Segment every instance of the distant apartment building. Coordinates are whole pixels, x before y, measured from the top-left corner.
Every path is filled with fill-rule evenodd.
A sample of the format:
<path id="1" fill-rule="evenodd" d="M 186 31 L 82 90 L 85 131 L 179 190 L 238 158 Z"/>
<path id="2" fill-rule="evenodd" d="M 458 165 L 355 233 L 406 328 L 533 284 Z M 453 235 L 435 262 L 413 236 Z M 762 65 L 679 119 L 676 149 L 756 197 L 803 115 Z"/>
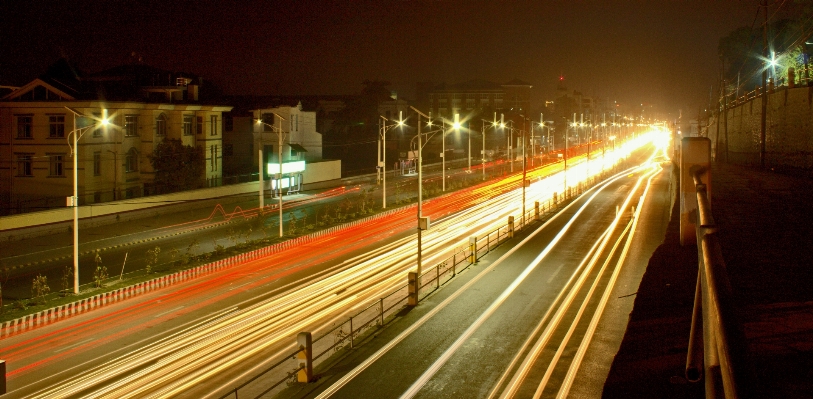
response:
<path id="1" fill-rule="evenodd" d="M 44 75 L 0 97 L 0 200 L 4 215 L 66 205 L 66 198 L 73 195 L 73 156 L 71 148 L 74 133 L 80 134 L 77 149 L 78 200 L 80 205 L 144 196 L 162 191 L 154 183 L 155 172 L 149 159 L 156 145 L 164 140 L 177 140 L 202 152 L 205 164 L 199 180 L 199 186 L 217 186 L 222 184 L 222 112 L 231 110 L 230 106 L 212 104 L 201 100 L 202 79 L 190 74 L 169 72 L 138 64 L 126 65 L 86 76 L 77 73 L 67 61 L 61 59 Z M 106 118 L 110 123 L 103 127 L 96 122 Z"/>
<path id="2" fill-rule="evenodd" d="M 263 180 L 268 189 L 276 190 L 278 186 L 290 192 L 297 192 L 310 183 L 312 187 L 325 186 L 341 178 L 341 162 L 337 160 L 323 160 L 323 148 L 322 135 L 317 129 L 317 114 L 321 113 L 321 101 L 313 95 L 304 98 L 311 110 L 304 108 L 303 101 L 293 97 L 286 98 L 253 96 L 240 96 L 234 98 L 235 109 L 225 114 L 226 126 L 224 133 L 224 146 L 229 150 L 224 160 L 227 172 L 224 178 L 230 182 L 255 180 L 262 161 Z M 282 155 L 283 176 L 280 180 L 275 177 L 279 173 L 280 151 Z M 280 132 L 282 144 L 280 148 Z"/>
<path id="3" fill-rule="evenodd" d="M 418 98 L 425 98 L 427 110 L 435 115 L 450 118 L 455 114 L 479 114 L 484 115 L 491 112 L 508 113 L 517 113 L 530 112 L 531 102 L 531 92 L 532 84 L 517 79 L 503 84 L 499 84 L 483 80 L 473 80 L 451 85 L 442 84 L 430 88 L 425 84 L 419 85 L 419 89 L 428 90 L 428 93 L 419 93 Z"/>

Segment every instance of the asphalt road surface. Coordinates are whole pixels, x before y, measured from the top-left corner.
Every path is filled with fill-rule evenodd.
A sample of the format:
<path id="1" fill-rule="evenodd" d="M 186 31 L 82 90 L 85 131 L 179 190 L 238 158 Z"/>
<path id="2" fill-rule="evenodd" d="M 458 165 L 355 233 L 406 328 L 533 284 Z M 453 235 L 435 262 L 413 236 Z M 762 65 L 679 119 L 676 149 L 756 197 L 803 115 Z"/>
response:
<path id="1" fill-rule="evenodd" d="M 118 397 L 169 396 L 200 397 L 212 394 L 246 378 L 253 367 L 284 352 L 292 346 L 291 337 L 305 329 L 316 330 L 348 312 L 361 303 L 402 284 L 407 271 L 414 267 L 415 209 L 409 207 L 386 218 L 320 237 L 317 241 L 176 285 L 2 340 L 0 350 L 7 363 L 11 397 Z M 520 176 L 514 174 L 501 179 L 424 203 L 424 214 L 438 222 L 425 237 L 425 256 L 428 261 L 445 257 L 473 234 L 503 225 L 507 215 L 517 215 Z M 530 187 L 528 201 L 549 200 L 552 194 L 550 184 L 561 187 L 559 164 L 533 170 L 530 175 L 538 181 Z M 495 283 L 484 288 L 484 292 L 499 290 L 499 281 L 512 279 L 509 274 L 499 278 L 502 267 L 493 269 Z M 573 161 L 571 183 L 590 167 Z M 493 293 L 471 300 L 474 307 Z M 582 234 L 595 235 L 594 230 L 586 226 Z M 594 213 L 596 222 L 608 216 Z M 633 177 L 621 177 L 619 181 L 628 181 Z M 507 260 L 494 265 L 515 263 Z M 473 307 L 470 316 L 477 317 Z"/>
<path id="2" fill-rule="evenodd" d="M 278 397 L 315 398 L 411 398 L 574 397 L 599 398 L 610 365 L 623 336 L 634 295 L 650 255 L 662 240 L 670 207 L 669 170 L 662 171 L 659 161 L 646 167 L 624 174 L 589 192 L 532 233 L 516 238 L 516 246 L 488 255 L 466 277 L 455 280 L 401 319 L 329 369 L 317 370 L 318 382 L 289 388 Z"/>

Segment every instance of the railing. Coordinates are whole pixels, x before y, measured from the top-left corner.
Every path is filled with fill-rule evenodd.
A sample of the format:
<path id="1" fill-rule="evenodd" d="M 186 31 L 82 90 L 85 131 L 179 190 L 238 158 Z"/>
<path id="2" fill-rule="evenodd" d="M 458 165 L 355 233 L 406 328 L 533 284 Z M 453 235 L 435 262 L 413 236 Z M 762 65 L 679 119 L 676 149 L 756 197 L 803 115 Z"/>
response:
<path id="1" fill-rule="evenodd" d="M 705 390 L 706 398 L 723 398 L 732 399 L 752 396 L 753 381 L 750 377 L 747 359 L 747 346 L 741 326 L 736 316 L 731 287 L 729 282 L 706 187 L 700 176 L 707 171 L 700 169 L 692 173 L 695 186 L 698 207 L 696 229 L 699 267 L 686 368 L 686 377 L 689 381 L 696 382 L 705 377 Z"/>
<path id="2" fill-rule="evenodd" d="M 435 266 L 426 269 L 421 276 L 421 286 L 419 292 L 419 301 L 424 299 L 454 278 L 459 273 L 512 237 L 514 231 L 521 230 L 535 222 L 544 220 L 543 216 L 548 218 L 575 196 L 570 195 L 582 190 L 581 186 L 560 197 L 558 202 L 552 199 L 539 205 L 538 211 L 533 207 L 511 225 L 504 225 L 478 238 L 473 246 L 475 256 L 472 256 L 472 247 L 459 249 L 452 255 Z M 390 321 L 394 320 L 393 316 L 408 306 L 409 289 L 408 284 L 404 284 L 385 296 L 373 301 L 361 310 L 335 324 L 325 331 L 320 331 L 312 342 L 311 352 L 313 356 L 311 361 L 314 366 L 318 360 L 323 361 L 343 349 L 356 347 L 359 340 L 365 338 L 364 333 L 371 329 L 383 327 Z M 259 398 L 286 382 L 290 385 L 297 381 L 297 374 L 303 367 L 293 368 L 288 362 L 296 358 L 297 350 L 240 385 L 230 390 L 219 399 L 224 399 L 229 397 L 238 398 L 238 393 L 263 376 L 272 373 L 277 379 L 271 381 L 271 385 L 254 398 Z M 590 183 L 595 183 L 596 179 L 591 179 Z M 256 387 L 252 392 L 260 390 Z"/>

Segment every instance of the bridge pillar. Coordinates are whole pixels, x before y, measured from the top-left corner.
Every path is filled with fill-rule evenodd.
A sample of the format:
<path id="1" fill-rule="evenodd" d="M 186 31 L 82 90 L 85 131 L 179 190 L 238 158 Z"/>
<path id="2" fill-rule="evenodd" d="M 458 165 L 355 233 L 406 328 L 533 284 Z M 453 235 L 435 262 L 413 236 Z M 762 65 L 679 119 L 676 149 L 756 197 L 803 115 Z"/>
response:
<path id="1" fill-rule="evenodd" d="M 710 139 L 703 137 L 685 137 L 681 141 L 679 187 L 680 191 L 680 242 L 681 246 L 697 244 L 696 225 L 698 221 L 698 209 L 696 191 L 693 174 L 701 170 L 700 179 L 706 185 L 709 198 L 711 200 L 711 153 Z"/>
<path id="2" fill-rule="evenodd" d="M 297 337 L 297 342 L 299 345 L 299 351 L 296 356 L 297 364 L 297 368 L 301 368 L 297 373 L 297 381 L 306 383 L 311 382 L 313 378 L 312 357 L 312 337 L 310 332 L 300 332 Z"/>

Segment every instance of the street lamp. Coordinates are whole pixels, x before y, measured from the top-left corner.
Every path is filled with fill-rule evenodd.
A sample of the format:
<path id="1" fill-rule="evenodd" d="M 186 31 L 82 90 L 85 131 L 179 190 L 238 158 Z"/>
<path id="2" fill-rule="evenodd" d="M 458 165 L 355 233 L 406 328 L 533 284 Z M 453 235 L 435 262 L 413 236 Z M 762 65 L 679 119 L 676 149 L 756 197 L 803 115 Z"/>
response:
<path id="1" fill-rule="evenodd" d="M 68 135 L 68 143 L 73 160 L 73 195 L 70 200 L 69 206 L 73 207 L 73 253 L 74 275 L 74 294 L 79 294 L 79 270 L 78 231 L 79 227 L 78 222 L 78 159 L 77 144 L 82 135 L 89 130 L 102 126 L 107 126 L 109 123 L 106 115 L 100 118 L 89 116 L 73 108 L 65 106 L 65 108 L 74 114 L 74 128 Z M 97 121 L 92 125 L 80 128 L 77 127 L 77 117 L 89 118 Z M 70 136 L 73 135 L 72 146 Z M 106 109 L 102 111 L 106 114 Z"/>
<path id="2" fill-rule="evenodd" d="M 421 131 L 421 115 L 429 121 L 428 126 L 431 126 L 431 118 L 414 107 L 410 106 L 411 109 L 418 114 L 418 118 L 417 127 L 418 131 L 413 140 L 417 139 L 417 147 L 418 151 L 417 158 L 418 180 L 418 193 L 417 216 L 418 225 L 417 232 L 417 264 L 415 285 L 416 289 L 414 301 L 409 304 L 412 306 L 417 305 L 418 292 L 421 285 L 420 280 L 422 269 L 422 230 L 428 230 L 430 226 L 429 219 L 422 216 L 422 150 L 424 143 L 422 138 L 423 134 L 427 136 L 427 141 L 436 133 L 441 132 L 445 135 L 444 128 L 423 133 Z"/>
<path id="3" fill-rule="evenodd" d="M 397 126 L 401 128 L 404 124 L 400 110 L 399 113 L 399 120 L 396 124 L 387 125 L 388 119 L 383 116 L 379 116 L 382 120 L 381 122 L 380 137 L 383 144 L 383 157 L 379 156 L 380 161 L 378 165 L 383 175 L 382 196 L 382 208 L 386 208 L 386 135 L 387 130 Z M 382 145 L 378 145 L 380 155 L 382 150 Z"/>
<path id="4" fill-rule="evenodd" d="M 486 130 L 485 123 L 491 123 L 491 127 L 496 128 L 497 124 L 496 123 L 496 119 L 494 122 L 486 121 L 485 119 L 481 119 L 482 121 L 482 148 L 481 152 L 482 158 L 482 180 L 485 181 L 485 165 L 486 161 L 485 154 L 486 156 L 485 147 L 486 142 L 485 137 L 485 128 Z"/>
<path id="5" fill-rule="evenodd" d="M 276 127 L 261 120 L 257 118 L 256 123 L 268 126 L 274 131 L 276 131 L 278 136 L 278 156 L 279 172 L 276 178 L 277 182 L 276 187 L 279 192 L 278 194 L 279 220 L 279 235 L 282 239 L 284 235 L 283 228 L 283 209 L 282 190 L 281 186 L 283 171 L 282 148 L 284 132 L 281 127 Z M 262 167 L 260 167 L 260 174 L 259 178 L 260 186 L 260 212 L 262 212 L 263 202 L 263 194 Z M 282 126 L 282 121 L 287 119 L 274 112 L 270 112 L 279 119 L 280 126 Z M 259 153 L 260 164 L 262 165 L 262 140 L 260 140 Z"/>

